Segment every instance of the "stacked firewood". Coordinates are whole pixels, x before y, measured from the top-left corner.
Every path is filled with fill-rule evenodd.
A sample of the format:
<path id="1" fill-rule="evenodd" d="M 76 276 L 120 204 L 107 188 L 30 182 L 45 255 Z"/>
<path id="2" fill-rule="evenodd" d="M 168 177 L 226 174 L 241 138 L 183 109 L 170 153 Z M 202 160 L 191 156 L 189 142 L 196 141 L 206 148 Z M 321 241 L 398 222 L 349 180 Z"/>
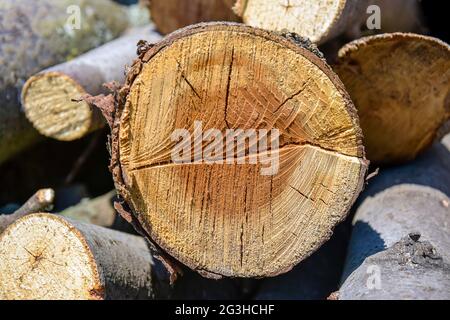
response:
<path id="1" fill-rule="evenodd" d="M 0 196 L 0 252 L 0 299 L 450 299 L 450 46 L 434 36 L 441 31 L 429 25 L 429 9 L 416 0 L 307 1 L 239 0 L 148 0 L 130 7 L 107 0 L 64 1 L 4 0 L 0 3 L 0 171 L 4 177 Z"/>

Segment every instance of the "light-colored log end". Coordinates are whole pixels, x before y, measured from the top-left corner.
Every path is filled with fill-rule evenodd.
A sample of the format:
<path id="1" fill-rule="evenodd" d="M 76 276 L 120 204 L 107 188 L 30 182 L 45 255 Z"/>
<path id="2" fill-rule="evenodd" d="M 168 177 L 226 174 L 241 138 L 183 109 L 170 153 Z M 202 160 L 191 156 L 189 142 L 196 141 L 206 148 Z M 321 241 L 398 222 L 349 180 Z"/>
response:
<path id="1" fill-rule="evenodd" d="M 72 101 L 72 99 L 78 99 L 87 93 L 73 78 L 62 73 L 56 72 L 45 72 L 32 77 L 27 81 L 22 92 L 22 104 L 28 119 L 41 134 L 48 137 L 63 141 L 71 141 L 81 138 L 90 132 L 100 127 L 102 123 L 90 106 L 84 101 L 80 102 Z"/>
<path id="2" fill-rule="evenodd" d="M 233 8 L 237 15 L 241 16 L 244 23 L 256 27 L 277 31 L 281 31 L 285 29 L 307 38 L 316 43 L 321 43 L 335 35 L 344 31 L 353 21 L 360 11 L 356 9 L 360 4 L 355 1 L 341 0 L 316 0 L 312 1 L 298 0 L 284 0 L 280 1 L 266 0 L 238 0 Z"/>
<path id="3" fill-rule="evenodd" d="M 103 298 L 102 286 L 94 258 L 90 249 L 82 234 L 64 219 L 55 215 L 43 214 L 32 214 L 17 221 L 6 230 L 0 237 L 0 299 L 34 299 L 99 299 Z"/>

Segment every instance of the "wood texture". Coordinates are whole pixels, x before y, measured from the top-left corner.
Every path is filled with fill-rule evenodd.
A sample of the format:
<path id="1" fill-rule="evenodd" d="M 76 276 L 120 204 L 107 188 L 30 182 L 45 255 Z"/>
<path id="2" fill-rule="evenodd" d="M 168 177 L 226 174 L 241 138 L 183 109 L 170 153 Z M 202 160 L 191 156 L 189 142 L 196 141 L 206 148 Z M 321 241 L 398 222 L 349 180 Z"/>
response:
<path id="1" fill-rule="evenodd" d="M 126 65 L 130 66 L 136 57 L 136 45 L 139 40 L 154 42 L 160 40 L 159 34 L 154 31 L 153 27 L 147 26 L 133 30 L 132 32 L 65 63 L 47 69 L 28 79 L 22 91 L 22 104 L 27 117 L 40 134 L 60 140 L 67 141 L 81 138 L 94 130 L 104 126 L 104 121 L 96 109 L 92 109 L 86 102 L 79 102 L 73 101 L 89 93 L 95 95 L 106 91 L 102 84 L 114 81 L 123 83 Z"/>
<path id="2" fill-rule="evenodd" d="M 450 119 L 450 46 L 434 38 L 412 34 L 395 33 L 364 38 L 350 43 L 341 49 L 338 62 L 335 69 L 349 92 L 358 110 L 364 135 L 364 140 L 369 160 L 379 164 L 399 163 L 414 159 L 418 154 L 431 145 L 437 136 L 440 128 Z"/>
<path id="3" fill-rule="evenodd" d="M 238 24 L 212 23 L 197 25 L 174 33 L 143 53 L 130 71 L 127 84 L 117 95 L 119 107 L 111 120 L 113 129 L 111 168 L 118 191 L 134 212 L 134 224 L 168 254 L 206 276 L 256 277 L 276 275 L 287 271 L 314 251 L 331 236 L 334 226 L 343 219 L 362 188 L 367 167 L 356 112 L 341 83 L 324 61 L 306 48 L 307 42 Z M 225 134 L 226 129 L 280 129 L 280 147 L 269 152 L 280 159 L 279 171 L 273 176 L 260 175 L 261 164 L 178 164 L 172 162 L 171 154 L 176 143 L 170 139 L 175 129 L 185 128 L 192 133 L 194 121 L 203 121 L 205 131 L 213 127 Z M 258 155 L 249 153 L 249 147 L 245 149 L 249 157 Z"/>
<path id="4" fill-rule="evenodd" d="M 55 215 L 47 214 L 33 214 L 18 220 L 0 235 L 0 299 L 35 299 L 58 300 L 87 299 L 92 300 L 115 299 L 145 299 L 154 298 L 157 294 L 154 289 L 157 279 L 152 276 L 153 261 L 146 242 L 143 238 L 122 233 L 93 225 L 85 224 Z"/>
<path id="5" fill-rule="evenodd" d="M 126 12 L 118 5 L 108 0 L 87 1 L 83 0 L 62 0 L 58 1 L 46 0 L 37 1 L 33 0 L 5 0 L 0 3 L 0 63 L 2 71 L 0 75 L 0 162 L 4 161 L 38 140 L 39 135 L 27 121 L 20 107 L 20 91 L 24 82 L 28 77 L 46 67 L 68 60 L 117 36 L 127 27 Z M 72 5 L 76 5 L 80 8 L 82 21 L 80 30 L 73 30 L 67 27 L 66 23 L 70 16 L 67 12 L 67 8 Z"/>
<path id="6" fill-rule="evenodd" d="M 359 27 L 368 18 L 366 11 L 369 1 L 365 0 L 284 0 L 280 1 L 266 0 L 237 0 L 233 10 L 242 18 L 243 22 L 251 26 L 263 28 L 278 31 L 287 30 L 308 38 L 315 43 L 322 43 L 345 32 Z"/>
<path id="7" fill-rule="evenodd" d="M 197 23 L 212 21 L 238 21 L 238 18 L 231 9 L 235 0 L 158 0 L 157 0 L 150 0 L 148 5 L 150 10 L 152 19 L 161 33 L 167 34 L 180 28 Z"/>

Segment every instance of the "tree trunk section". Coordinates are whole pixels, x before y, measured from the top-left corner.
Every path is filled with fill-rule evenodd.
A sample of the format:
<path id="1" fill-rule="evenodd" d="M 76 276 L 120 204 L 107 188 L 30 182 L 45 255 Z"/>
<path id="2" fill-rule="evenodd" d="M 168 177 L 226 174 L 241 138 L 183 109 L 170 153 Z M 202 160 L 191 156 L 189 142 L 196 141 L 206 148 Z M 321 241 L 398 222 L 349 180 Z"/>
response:
<path id="1" fill-rule="evenodd" d="M 448 299 L 450 295 L 449 260 L 450 244 L 448 219 L 450 212 L 450 184 L 450 159 L 449 155 L 450 145 L 448 140 L 444 140 L 444 144 L 437 144 L 428 152 L 409 165 L 386 170 L 372 181 L 362 196 L 353 222 L 354 226 L 343 278 L 344 282 L 340 290 L 340 299 Z M 370 276 L 379 271 L 379 287 L 375 286 L 374 278 Z"/>
<path id="2" fill-rule="evenodd" d="M 104 126 L 104 122 L 99 112 L 93 109 L 85 102 L 79 102 L 73 101 L 89 93 L 95 95 L 105 92 L 104 83 L 115 81 L 123 83 L 125 66 L 130 66 L 136 57 L 136 45 L 141 38 L 152 42 L 160 40 L 160 36 L 150 27 L 144 27 L 135 30 L 129 34 L 121 37 L 72 60 L 45 70 L 27 80 L 22 91 L 22 102 L 27 118 L 42 135 L 56 139 L 66 141 L 78 139 L 99 128 Z"/>
<path id="3" fill-rule="evenodd" d="M 160 32 L 164 34 L 167 34 L 186 26 L 202 22 L 215 21 L 238 21 L 239 19 L 232 10 L 234 0 L 192 0 L 188 1 L 184 0 L 150 0 L 148 5 L 150 10 L 152 19 Z"/>
<path id="4" fill-rule="evenodd" d="M 402 163 L 413 159 L 431 145 L 439 134 L 440 129 L 450 118 L 450 46 L 434 38 L 412 34 L 395 33 L 363 38 L 350 43 L 341 49 L 335 70 L 345 85 L 358 110 L 369 160 L 378 164 L 385 165 Z"/>
<path id="5" fill-rule="evenodd" d="M 111 170 L 119 193 L 131 208 L 131 215 L 123 214 L 163 252 L 208 277 L 255 277 L 274 276 L 285 272 L 310 255 L 329 239 L 336 224 L 343 220 L 362 188 L 367 167 L 356 112 L 341 83 L 310 43 L 291 34 L 284 36 L 238 24 L 210 23 L 183 29 L 144 51 L 129 72 L 127 84 L 116 96 L 119 107 L 113 115 L 107 115 L 111 107 L 100 104 L 102 110 L 112 122 Z M 196 136 L 192 142 L 181 141 L 190 159 L 192 151 L 214 146 L 215 154 L 196 154 L 196 162 L 181 163 L 172 156 L 179 142 L 173 135 L 176 129 L 183 129 L 193 137 L 195 124 L 201 122 L 203 132 L 214 128 L 215 139 Z M 235 135 L 237 129 L 258 131 L 258 137 L 242 144 L 245 150 L 237 151 Z M 260 147 L 273 129 L 279 130 L 278 144 L 273 130 L 270 136 L 270 147 L 254 150 L 257 143 Z M 263 155 L 271 157 L 271 163 L 265 161 Z"/>
<path id="6" fill-rule="evenodd" d="M 308 38 L 315 43 L 322 43 L 352 29 L 359 28 L 368 17 L 366 13 L 369 0 L 310 0 L 306 1 L 302 0 L 277 1 L 269 0 L 237 0 L 233 10 L 242 18 L 243 22 L 251 26 L 277 31 L 287 30 Z"/>
<path id="7" fill-rule="evenodd" d="M 46 299 L 50 300 L 61 299 L 69 300 L 80 299 L 100 300 L 109 299 L 147 299 L 157 297 L 155 278 L 152 273 L 153 260 L 146 242 L 143 238 L 75 221 L 55 215 L 47 214 L 32 214 L 17 221 L 0 236 L 0 293 L 0 299 Z"/>
<path id="8" fill-rule="evenodd" d="M 5 0 L 0 3 L 0 33 L 2 37 L 0 51 L 2 70 L 0 77 L 0 163 L 6 160 L 38 140 L 39 135 L 27 121 L 20 107 L 19 97 L 21 88 L 24 82 L 28 77 L 46 67 L 68 60 L 117 36 L 128 26 L 124 9 L 108 0 L 83 1 L 79 0 L 63 0 L 59 1 L 45 0 L 38 1 L 32 0 Z M 79 30 L 70 29 L 71 16 L 67 11 L 70 6 L 78 6 L 81 10 L 81 22 Z"/>

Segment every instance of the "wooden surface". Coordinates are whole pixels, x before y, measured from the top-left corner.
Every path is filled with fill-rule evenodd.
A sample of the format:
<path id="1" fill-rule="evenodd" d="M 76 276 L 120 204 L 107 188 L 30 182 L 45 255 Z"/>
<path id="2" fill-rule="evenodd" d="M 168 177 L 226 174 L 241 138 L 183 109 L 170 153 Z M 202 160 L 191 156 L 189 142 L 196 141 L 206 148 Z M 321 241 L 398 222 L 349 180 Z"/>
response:
<path id="1" fill-rule="evenodd" d="M 341 83 L 324 61 L 294 39 L 237 24 L 214 23 L 197 25 L 177 32 L 142 54 L 130 72 L 125 92 L 129 92 L 114 119 L 111 168 L 119 192 L 133 209 L 135 222 L 142 226 L 149 237 L 167 253 L 193 269 L 209 277 L 232 276 L 252 277 L 276 275 L 287 271 L 314 251 L 331 236 L 333 227 L 345 217 L 352 203 L 361 190 L 367 166 L 355 110 Z M 261 165 L 199 164 L 180 165 L 172 162 L 171 153 L 175 145 L 171 138 L 174 129 L 185 128 L 191 132 L 195 120 L 203 121 L 205 130 L 215 128 L 225 133 L 225 129 L 280 129 L 280 148 L 271 151 L 280 158 L 279 172 L 272 176 L 260 175 Z"/>
<path id="2" fill-rule="evenodd" d="M 364 135 L 364 142 L 369 160 L 379 164 L 401 163 L 413 159 L 421 152 L 431 145 L 436 138 L 440 127 L 450 118 L 450 47 L 445 43 L 433 38 L 420 35 L 396 33 L 363 38 L 350 43 L 341 49 L 335 70 L 341 78 L 358 110 Z"/>

